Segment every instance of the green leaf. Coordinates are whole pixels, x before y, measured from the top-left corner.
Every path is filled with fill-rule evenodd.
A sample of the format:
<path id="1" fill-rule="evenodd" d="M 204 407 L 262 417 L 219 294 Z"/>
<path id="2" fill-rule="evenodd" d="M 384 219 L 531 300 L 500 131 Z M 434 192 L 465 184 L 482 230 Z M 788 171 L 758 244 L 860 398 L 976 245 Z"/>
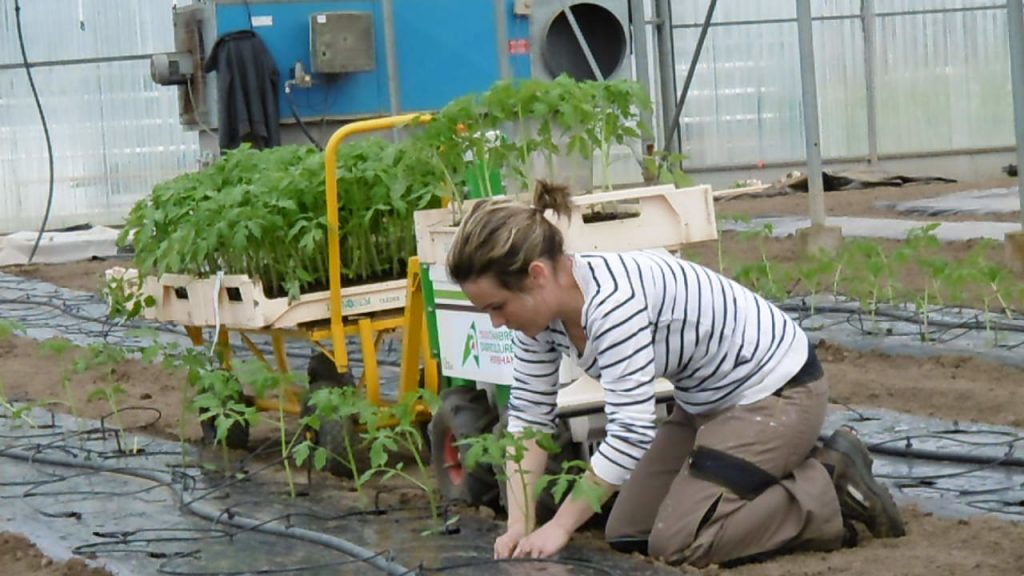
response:
<path id="1" fill-rule="evenodd" d="M 96 389 L 89 393 L 87 397 L 87 401 L 93 401 L 98 399 L 102 399 L 106 397 L 107 389 Z"/>
<path id="2" fill-rule="evenodd" d="M 41 351 L 47 354 L 58 356 L 62 356 L 75 347 L 71 341 L 63 338 L 55 337 L 43 341 L 39 346 Z"/>
<path id="3" fill-rule="evenodd" d="M 12 334 L 19 333 L 25 333 L 25 329 L 23 325 L 17 321 L 0 318 L 0 339 L 8 339 Z"/>
<path id="4" fill-rule="evenodd" d="M 308 442 L 304 442 L 294 447 L 292 451 L 292 455 L 296 465 L 301 467 L 309 456 L 310 452 L 310 445 Z"/>

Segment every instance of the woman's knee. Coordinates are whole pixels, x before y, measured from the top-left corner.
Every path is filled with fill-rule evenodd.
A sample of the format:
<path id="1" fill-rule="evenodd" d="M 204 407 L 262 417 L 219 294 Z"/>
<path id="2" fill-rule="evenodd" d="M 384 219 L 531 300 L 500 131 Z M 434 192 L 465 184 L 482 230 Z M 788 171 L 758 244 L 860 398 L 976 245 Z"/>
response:
<path id="1" fill-rule="evenodd" d="M 654 523 L 648 539 L 648 552 L 651 557 L 672 565 L 690 564 L 699 567 L 703 567 L 700 562 L 707 555 L 699 550 L 706 547 L 713 538 L 721 519 L 718 514 L 724 496 L 724 492 L 719 492 L 711 498 L 700 498 L 690 502 L 689 513 L 681 514 L 671 519 L 659 517 Z"/>

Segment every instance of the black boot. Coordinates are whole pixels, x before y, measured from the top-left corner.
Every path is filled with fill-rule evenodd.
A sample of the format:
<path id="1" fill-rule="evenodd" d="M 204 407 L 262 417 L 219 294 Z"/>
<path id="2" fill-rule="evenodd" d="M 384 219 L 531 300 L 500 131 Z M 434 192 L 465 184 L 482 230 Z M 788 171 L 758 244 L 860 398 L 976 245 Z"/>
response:
<path id="1" fill-rule="evenodd" d="M 816 456 L 830 472 L 838 495 L 844 525 L 854 522 L 863 523 L 875 538 L 892 538 L 905 536 L 905 527 L 900 513 L 888 489 L 877 481 L 872 474 L 873 462 L 866 447 L 853 430 L 847 427 L 841 427 L 834 432 L 817 452 Z"/>

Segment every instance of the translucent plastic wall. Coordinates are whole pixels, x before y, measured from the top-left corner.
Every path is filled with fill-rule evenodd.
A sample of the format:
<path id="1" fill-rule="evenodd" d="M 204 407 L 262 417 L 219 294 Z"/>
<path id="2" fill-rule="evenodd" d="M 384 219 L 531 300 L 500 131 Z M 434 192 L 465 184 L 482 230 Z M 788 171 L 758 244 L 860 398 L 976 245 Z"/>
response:
<path id="1" fill-rule="evenodd" d="M 1013 122 L 1005 7 L 989 0 L 877 0 L 876 87 L 879 155 L 952 151 L 1013 145 Z M 683 146 L 692 166 L 727 166 L 803 159 L 804 149 L 798 41 L 794 0 L 719 1 L 682 117 Z M 812 0 L 812 11 L 822 145 L 825 158 L 867 157 L 868 146 L 864 43 L 860 0 Z M 709 0 L 673 0 L 677 83 L 682 86 Z"/>
<path id="2" fill-rule="evenodd" d="M 173 50 L 172 0 L 20 0 L 22 33 L 29 62 L 40 63 L 31 69 L 52 141 L 55 179 L 53 205 L 48 228 L 88 223 L 117 224 L 135 201 L 149 193 L 155 183 L 197 167 L 198 139 L 179 125 L 176 89 L 154 85 L 149 76 L 148 54 Z M 49 173 L 44 133 L 20 53 L 13 0 L 0 0 L 0 232 L 37 229 L 42 220 L 49 188 Z"/>
<path id="3" fill-rule="evenodd" d="M 29 61 L 41 63 L 32 70 L 52 139 L 56 182 L 51 227 L 83 223 L 116 223 L 155 183 L 197 167 L 198 139 L 179 125 L 175 89 L 155 85 L 148 77 L 148 54 L 172 50 L 171 0 L 21 0 L 22 24 Z M 1008 146 L 1014 143 L 1005 10 L 996 0 L 877 0 L 877 56 L 878 150 L 881 155 L 954 151 Z M 799 161 L 804 155 L 799 62 L 794 0 L 721 0 L 682 117 L 682 136 L 690 167 L 749 165 L 759 162 Z M 39 226 L 48 190 L 48 171 L 43 132 L 21 60 L 14 18 L 14 0 L 0 0 L 0 233 Z M 828 158 L 863 158 L 868 152 L 865 68 L 860 0 L 812 0 L 823 154 Z M 709 0 L 672 0 L 678 83 L 681 87 Z M 69 60 L 87 60 L 83 63 L 53 64 Z"/>

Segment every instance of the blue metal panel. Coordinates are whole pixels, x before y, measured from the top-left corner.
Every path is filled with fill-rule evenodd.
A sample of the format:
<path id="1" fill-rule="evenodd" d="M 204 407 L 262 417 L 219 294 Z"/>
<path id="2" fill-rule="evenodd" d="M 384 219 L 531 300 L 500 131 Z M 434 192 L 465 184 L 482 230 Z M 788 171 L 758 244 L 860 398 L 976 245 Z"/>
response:
<path id="1" fill-rule="evenodd" d="M 273 23 L 269 25 L 259 25 L 254 28 L 274 57 L 281 76 L 279 91 L 281 119 L 286 120 L 292 117 L 284 91 L 284 82 L 292 78 L 295 61 L 301 61 L 307 73 L 312 69 L 310 54 L 310 16 L 321 12 L 344 11 L 372 12 L 375 26 L 376 66 L 375 70 L 337 75 L 314 75 L 314 86 L 308 89 L 298 88 L 292 91 L 299 115 L 305 119 L 318 119 L 322 117 L 349 117 L 387 114 L 389 109 L 386 56 L 384 45 L 384 24 L 379 2 L 364 0 L 335 0 L 312 2 L 257 2 L 217 5 L 217 36 L 250 27 L 249 18 L 269 17 Z"/>
<path id="2" fill-rule="evenodd" d="M 529 18 L 527 17 L 514 14 L 514 0 L 507 0 L 506 6 L 509 29 L 508 35 L 510 42 L 518 40 L 529 42 L 530 38 L 530 25 Z M 530 78 L 532 74 L 530 52 L 525 54 L 510 54 L 510 60 L 512 75 L 516 78 Z M 531 53 L 536 48 L 532 46 L 528 46 Z"/>
<path id="3" fill-rule="evenodd" d="M 500 78 L 496 29 L 495 3 L 488 0 L 394 0 L 397 61 L 402 110 L 408 112 L 439 109 L 452 100 L 467 93 L 484 91 Z"/>

